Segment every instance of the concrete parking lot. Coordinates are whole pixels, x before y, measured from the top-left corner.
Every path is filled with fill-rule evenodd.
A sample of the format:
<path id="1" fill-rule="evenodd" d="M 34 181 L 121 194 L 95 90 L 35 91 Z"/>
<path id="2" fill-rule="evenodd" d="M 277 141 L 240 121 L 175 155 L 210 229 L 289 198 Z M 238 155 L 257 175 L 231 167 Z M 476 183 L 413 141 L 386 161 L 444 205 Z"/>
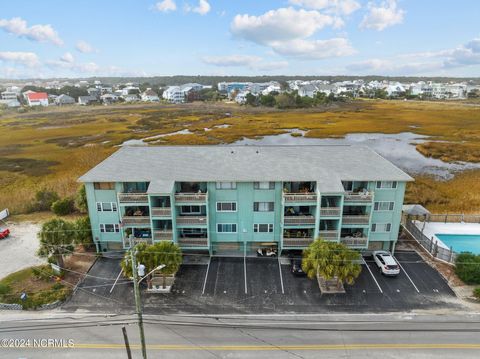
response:
<path id="1" fill-rule="evenodd" d="M 386 277 L 381 274 L 372 258 L 365 257 L 361 274 L 353 285 L 346 285 L 346 294 L 322 295 L 315 280 L 294 276 L 290 271 L 289 261 L 285 258 L 227 257 L 213 257 L 201 264 L 187 264 L 182 266 L 178 274 L 171 294 L 166 295 L 142 293 L 143 302 L 146 313 L 209 313 L 213 314 L 232 313 L 319 313 L 344 311 L 351 312 L 378 312 L 451 307 L 461 307 L 452 290 L 438 272 L 423 261 L 419 255 L 414 252 L 396 252 L 396 258 L 402 269 L 398 277 Z M 120 279 L 113 287 L 113 280 L 119 271 L 119 262 L 111 259 L 101 259 L 94 266 L 80 289 L 64 307 L 72 309 L 81 308 L 121 311 L 132 310 L 133 304 L 132 284 Z"/>

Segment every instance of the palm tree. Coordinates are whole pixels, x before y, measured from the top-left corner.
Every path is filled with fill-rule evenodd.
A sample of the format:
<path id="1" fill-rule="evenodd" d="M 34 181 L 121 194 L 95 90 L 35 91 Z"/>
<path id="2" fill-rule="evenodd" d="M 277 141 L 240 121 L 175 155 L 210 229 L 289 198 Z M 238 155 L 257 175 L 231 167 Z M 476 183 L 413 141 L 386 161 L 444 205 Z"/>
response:
<path id="1" fill-rule="evenodd" d="M 319 238 L 312 242 L 309 246 L 303 253 L 302 268 L 309 278 L 322 277 L 326 280 L 336 280 L 338 285 L 345 283 L 352 284 L 359 275 L 362 269 L 359 263 L 360 257 L 360 253 L 353 250 L 340 243 L 325 241 Z"/>
<path id="2" fill-rule="evenodd" d="M 76 238 L 73 223 L 56 218 L 44 223 L 38 235 L 40 242 L 40 246 L 38 250 L 38 255 L 41 257 L 51 257 L 55 259 L 57 265 L 63 270 L 64 266 L 64 256 L 70 254 L 74 249 L 74 243 Z"/>

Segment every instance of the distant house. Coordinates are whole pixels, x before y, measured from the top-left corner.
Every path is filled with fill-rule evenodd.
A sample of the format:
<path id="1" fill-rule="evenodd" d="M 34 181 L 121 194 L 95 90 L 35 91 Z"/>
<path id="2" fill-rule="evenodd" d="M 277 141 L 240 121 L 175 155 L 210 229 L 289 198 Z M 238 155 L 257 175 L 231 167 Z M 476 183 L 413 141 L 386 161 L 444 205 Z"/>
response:
<path id="1" fill-rule="evenodd" d="M 0 100 L 0 107 L 4 106 L 7 107 L 12 108 L 19 107 L 21 106 L 20 102 L 16 99 L 5 99 Z"/>
<path id="2" fill-rule="evenodd" d="M 29 93 L 27 96 L 27 102 L 29 106 L 48 106 L 49 102 L 48 101 L 48 94 L 45 92 L 32 92 L 34 93 Z"/>
<path id="3" fill-rule="evenodd" d="M 17 100 L 18 93 L 14 91 L 10 91 L 6 90 L 1 93 L 1 99 L 4 100 Z"/>
<path id="4" fill-rule="evenodd" d="M 97 98 L 99 98 L 101 94 L 101 89 L 95 88 L 88 88 L 87 91 L 88 95 Z"/>
<path id="5" fill-rule="evenodd" d="M 104 104 L 109 104 L 117 102 L 119 98 L 120 97 L 114 94 L 108 93 L 101 96 L 100 99 Z"/>
<path id="6" fill-rule="evenodd" d="M 157 102 L 159 101 L 159 97 L 158 94 L 151 89 L 149 88 L 141 94 L 141 97 L 142 101 L 149 102 Z"/>
<path id="7" fill-rule="evenodd" d="M 169 86 L 163 93 L 163 98 L 169 102 L 174 103 L 181 103 L 185 102 L 186 98 L 185 100 L 186 95 L 182 88 L 179 86 Z"/>
<path id="8" fill-rule="evenodd" d="M 78 100 L 78 104 L 81 105 L 88 105 L 97 102 L 97 98 L 92 96 L 79 96 Z"/>
<path id="9" fill-rule="evenodd" d="M 313 98 L 316 94 L 317 93 L 317 89 L 316 86 L 310 84 L 306 84 L 306 85 L 299 86 L 298 91 L 298 95 L 302 97 L 309 97 Z"/>
<path id="10" fill-rule="evenodd" d="M 136 94 L 125 94 L 121 96 L 125 102 L 134 102 L 139 100 L 139 96 Z"/>
<path id="11" fill-rule="evenodd" d="M 60 94 L 55 100 L 55 104 L 60 106 L 63 105 L 68 105 L 73 104 L 75 103 L 75 99 L 72 97 L 65 94 Z"/>
<path id="12" fill-rule="evenodd" d="M 28 90 L 24 92 L 23 91 L 22 95 L 25 101 L 28 101 L 28 95 L 34 93 L 35 93 L 35 91 L 29 90 Z"/>

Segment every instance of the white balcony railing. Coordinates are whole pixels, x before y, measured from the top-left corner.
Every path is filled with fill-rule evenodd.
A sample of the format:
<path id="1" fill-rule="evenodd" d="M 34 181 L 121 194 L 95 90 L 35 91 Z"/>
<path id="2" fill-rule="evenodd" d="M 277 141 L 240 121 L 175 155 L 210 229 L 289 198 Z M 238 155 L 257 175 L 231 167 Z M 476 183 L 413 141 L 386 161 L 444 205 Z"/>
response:
<path id="1" fill-rule="evenodd" d="M 315 223 L 315 217 L 311 215 L 301 215 L 299 216 L 285 216 L 284 219 L 284 224 L 287 225 L 314 225 Z"/>
<path id="2" fill-rule="evenodd" d="M 317 194 L 315 193 L 284 193 L 284 196 L 285 202 L 316 202 L 317 200 Z"/>
<path id="3" fill-rule="evenodd" d="M 205 203 L 207 198 L 207 194 L 205 193 L 178 193 L 176 194 L 175 195 L 175 201 L 179 203 L 186 203 L 190 202 L 197 203 Z"/>
<path id="4" fill-rule="evenodd" d="M 155 230 L 153 231 L 154 239 L 157 240 L 172 240 L 173 238 L 173 231 L 171 230 Z"/>
<path id="5" fill-rule="evenodd" d="M 205 216 L 180 216 L 176 218 L 176 221 L 177 225 L 188 225 L 199 224 L 206 225 L 207 223 L 207 217 Z"/>
<path id="6" fill-rule="evenodd" d="M 338 231 L 336 230 L 323 230 L 319 231 L 319 237 L 325 240 L 336 240 L 338 237 Z"/>
<path id="7" fill-rule="evenodd" d="M 170 217 L 172 212 L 170 207 L 152 207 L 151 211 L 151 215 L 153 216 L 164 217 Z"/>
<path id="8" fill-rule="evenodd" d="M 341 208 L 337 207 L 322 207 L 320 210 L 320 216 L 326 217 L 330 216 L 331 217 L 336 217 L 340 216 L 341 212 Z"/>
<path id="9" fill-rule="evenodd" d="M 355 237 L 357 238 L 349 237 L 342 237 L 340 240 L 341 243 L 346 245 L 350 247 L 364 247 L 366 246 L 368 242 L 368 238 L 364 237 Z"/>
<path id="10" fill-rule="evenodd" d="M 181 246 L 186 247 L 207 247 L 208 245 L 208 238 L 179 238 L 177 243 Z"/>
<path id="11" fill-rule="evenodd" d="M 118 196 L 119 203 L 148 203 L 148 195 L 144 193 L 119 193 Z"/>
<path id="12" fill-rule="evenodd" d="M 344 202 L 355 202 L 368 203 L 372 202 L 373 198 L 373 193 L 363 194 L 365 193 L 356 193 L 358 194 L 352 193 L 346 193 L 344 197 Z"/>
<path id="13" fill-rule="evenodd" d="M 122 224 L 125 226 L 146 225 L 150 225 L 150 217 L 148 216 L 126 216 L 122 217 Z"/>
<path id="14" fill-rule="evenodd" d="M 369 224 L 370 219 L 369 215 L 344 215 L 342 218 L 342 224 L 354 224 L 358 225 Z"/>
<path id="15" fill-rule="evenodd" d="M 306 247 L 311 243 L 313 242 L 313 238 L 299 237 L 300 238 L 292 237 L 284 237 L 283 240 L 283 247 Z"/>

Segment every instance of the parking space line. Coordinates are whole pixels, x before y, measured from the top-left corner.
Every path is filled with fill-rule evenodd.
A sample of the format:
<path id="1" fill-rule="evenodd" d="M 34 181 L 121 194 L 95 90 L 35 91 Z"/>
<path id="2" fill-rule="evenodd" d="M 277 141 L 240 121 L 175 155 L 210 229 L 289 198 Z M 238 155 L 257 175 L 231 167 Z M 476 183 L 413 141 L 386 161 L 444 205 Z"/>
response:
<path id="1" fill-rule="evenodd" d="M 278 257 L 278 263 L 280 279 L 282 294 L 286 294 L 284 292 L 284 288 L 283 277 L 281 267 L 280 261 L 280 257 Z"/>
<path id="2" fill-rule="evenodd" d="M 210 256 L 205 277 L 202 291 L 202 295 L 204 294 L 206 287 L 206 285 L 208 277 L 209 270 L 211 259 L 212 257 Z"/>
<path id="3" fill-rule="evenodd" d="M 419 289 L 417 287 L 413 281 L 403 267 L 398 260 L 394 257 L 395 260 L 407 277 L 417 292 L 420 293 Z"/>
<path id="4" fill-rule="evenodd" d="M 122 268 L 118 275 L 111 288 L 109 292 L 110 293 L 112 293 L 113 290 L 123 271 L 123 270 Z"/>
<path id="5" fill-rule="evenodd" d="M 383 291 L 378 282 L 374 276 L 371 270 L 363 257 L 362 258 L 363 262 L 371 275 L 373 279 L 380 291 L 380 293 L 384 294 L 383 293 Z"/>
<path id="6" fill-rule="evenodd" d="M 245 294 L 248 294 L 247 287 L 247 277 L 246 260 L 246 256 L 244 256 L 244 271 L 245 287 Z"/>

